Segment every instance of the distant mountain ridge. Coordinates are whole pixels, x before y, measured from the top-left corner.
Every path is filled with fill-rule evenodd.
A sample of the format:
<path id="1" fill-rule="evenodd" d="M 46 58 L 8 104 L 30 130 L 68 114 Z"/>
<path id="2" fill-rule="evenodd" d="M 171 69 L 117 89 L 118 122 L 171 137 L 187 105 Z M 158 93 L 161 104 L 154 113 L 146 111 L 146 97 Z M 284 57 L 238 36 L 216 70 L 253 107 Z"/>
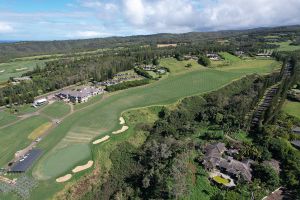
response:
<path id="1" fill-rule="evenodd" d="M 229 30 L 210 32 L 193 32 L 178 34 L 166 33 L 162 33 L 150 35 L 139 35 L 123 37 L 110 37 L 104 38 L 84 39 L 72 40 L 50 41 L 36 41 L 14 42 L 4 41 L 0 42 L 0 61 L 6 61 L 12 58 L 28 56 L 61 53 L 69 53 L 83 51 L 89 51 L 98 49 L 103 48 L 111 48 L 123 46 L 123 47 L 135 45 L 155 44 L 174 43 L 198 43 L 204 40 L 210 40 L 243 34 L 251 34 L 259 32 L 265 32 L 263 33 L 279 31 L 281 32 L 298 31 L 300 32 L 300 25 L 294 25 L 292 26 L 285 26 L 266 28 L 257 28 L 245 30 Z"/>

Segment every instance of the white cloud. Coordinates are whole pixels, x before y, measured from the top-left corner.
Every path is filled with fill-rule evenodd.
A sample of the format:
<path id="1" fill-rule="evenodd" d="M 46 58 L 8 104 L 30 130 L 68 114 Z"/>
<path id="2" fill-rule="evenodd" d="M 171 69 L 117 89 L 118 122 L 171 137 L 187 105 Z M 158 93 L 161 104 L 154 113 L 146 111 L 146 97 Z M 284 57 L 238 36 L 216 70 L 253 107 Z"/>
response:
<path id="1" fill-rule="evenodd" d="M 81 0 L 80 3 L 83 7 L 90 8 L 100 8 L 104 5 L 99 1 L 95 0 Z"/>
<path id="2" fill-rule="evenodd" d="M 0 20 L 0 33 L 9 33 L 14 31 L 13 27 L 9 24 L 5 22 L 1 22 Z"/>
<path id="3" fill-rule="evenodd" d="M 74 34 L 72 35 L 68 35 L 74 38 L 88 38 L 103 37 L 107 35 L 106 33 L 95 31 L 88 30 L 86 31 L 78 31 Z"/>
<path id="4" fill-rule="evenodd" d="M 248 28 L 260 26 L 274 26 L 281 25 L 300 24 L 300 16 L 299 12 L 300 8 L 300 0 L 289 0 L 288 4 L 285 0 L 214 0 L 216 1 L 208 0 L 151 0 L 123 0 L 123 11 L 126 19 L 129 24 L 136 28 L 143 29 L 146 31 L 157 32 L 177 32 L 196 31 L 228 29 Z"/>

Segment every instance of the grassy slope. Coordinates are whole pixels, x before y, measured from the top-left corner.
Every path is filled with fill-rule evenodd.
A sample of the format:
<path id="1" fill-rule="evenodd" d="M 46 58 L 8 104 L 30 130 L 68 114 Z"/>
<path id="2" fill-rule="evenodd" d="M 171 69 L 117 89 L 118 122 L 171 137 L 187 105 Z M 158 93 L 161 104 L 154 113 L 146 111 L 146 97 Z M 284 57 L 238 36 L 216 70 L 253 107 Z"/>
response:
<path id="1" fill-rule="evenodd" d="M 29 145 L 31 141 L 27 138 L 30 133 L 38 127 L 48 121 L 46 118 L 38 116 L 34 116 L 36 117 L 29 118 L 20 122 L 17 123 L 13 126 L 8 127 L 3 129 L 0 129 L 0 161 L 0 166 L 4 166 L 9 161 L 13 158 L 15 152 L 22 149 Z"/>
<path id="2" fill-rule="evenodd" d="M 56 165 L 59 170 L 55 169 L 55 164 L 52 165 L 56 174 L 50 171 L 45 170 L 45 166 L 48 161 L 47 160 L 59 155 L 62 149 L 69 148 L 79 143 L 88 144 L 93 138 L 109 134 L 120 127 L 118 119 L 122 112 L 132 108 L 173 103 L 179 99 L 184 97 L 211 91 L 221 87 L 229 82 L 242 76 L 248 73 L 259 72 L 263 73 L 270 72 L 273 68 L 268 67 L 275 61 L 266 60 L 260 61 L 250 61 L 240 66 L 234 66 L 230 69 L 217 70 L 211 69 L 205 69 L 199 65 L 195 66 L 191 69 L 184 68 L 186 62 L 178 62 L 173 59 L 162 60 L 161 63 L 170 68 L 174 72 L 178 72 L 162 80 L 143 87 L 134 88 L 105 95 L 105 97 L 98 103 L 76 113 L 69 117 L 48 135 L 46 139 L 40 143 L 40 147 L 44 148 L 48 152 L 41 160 L 36 167 L 35 174 L 39 178 L 43 179 L 51 174 L 57 176 L 61 175 L 69 169 L 67 166 L 64 168 L 58 164 Z M 69 161 L 75 164 L 81 161 L 75 153 Z M 87 154 L 87 159 L 90 154 Z"/>
<path id="3" fill-rule="evenodd" d="M 288 100 L 284 103 L 283 108 L 283 110 L 288 114 L 298 118 L 299 120 L 300 118 L 300 102 L 296 102 L 288 101 Z"/>
<path id="4" fill-rule="evenodd" d="M 49 117 L 58 119 L 63 117 L 69 113 L 71 109 L 69 105 L 68 105 L 63 102 L 54 102 L 54 103 L 46 107 L 42 112 L 43 113 L 49 116 Z"/>

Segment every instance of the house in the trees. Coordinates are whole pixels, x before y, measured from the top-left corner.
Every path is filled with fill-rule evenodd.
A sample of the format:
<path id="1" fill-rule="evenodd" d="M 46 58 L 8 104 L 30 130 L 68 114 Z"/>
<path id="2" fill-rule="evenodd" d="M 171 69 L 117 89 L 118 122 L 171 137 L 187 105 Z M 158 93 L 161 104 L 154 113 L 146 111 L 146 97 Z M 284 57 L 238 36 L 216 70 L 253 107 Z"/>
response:
<path id="1" fill-rule="evenodd" d="M 226 156 L 225 153 L 227 150 L 224 143 L 213 143 L 215 144 L 210 144 L 206 146 L 205 151 L 205 155 L 203 159 L 202 163 L 207 170 L 211 171 L 218 170 L 225 174 L 226 174 L 233 178 L 238 179 L 242 178 L 246 181 L 251 182 L 252 176 L 251 171 L 252 171 L 250 166 L 251 164 L 251 160 L 247 160 L 242 162 L 234 159 L 234 158 L 230 156 Z"/>
<path id="2" fill-rule="evenodd" d="M 209 53 L 205 55 L 211 60 L 216 61 L 217 61 L 221 59 L 219 55 L 215 53 Z"/>

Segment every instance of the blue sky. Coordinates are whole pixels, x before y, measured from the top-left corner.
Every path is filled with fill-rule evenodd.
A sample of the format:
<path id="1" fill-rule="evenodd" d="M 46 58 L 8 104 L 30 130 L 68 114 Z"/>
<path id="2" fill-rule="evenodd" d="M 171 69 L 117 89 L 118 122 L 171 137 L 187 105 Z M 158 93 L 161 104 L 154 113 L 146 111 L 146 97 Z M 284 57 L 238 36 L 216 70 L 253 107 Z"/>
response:
<path id="1" fill-rule="evenodd" d="M 271 26 L 300 24 L 300 0 L 289 0 L 288 3 L 284 0 L 171 0 L 60 0 L 0 0 L 0 40 L 49 40 L 70 39 L 133 35 L 142 34 L 149 34 L 166 32 L 171 33 L 178 33 L 194 31 L 211 31 L 229 29 L 241 29 L 265 26 Z"/>

